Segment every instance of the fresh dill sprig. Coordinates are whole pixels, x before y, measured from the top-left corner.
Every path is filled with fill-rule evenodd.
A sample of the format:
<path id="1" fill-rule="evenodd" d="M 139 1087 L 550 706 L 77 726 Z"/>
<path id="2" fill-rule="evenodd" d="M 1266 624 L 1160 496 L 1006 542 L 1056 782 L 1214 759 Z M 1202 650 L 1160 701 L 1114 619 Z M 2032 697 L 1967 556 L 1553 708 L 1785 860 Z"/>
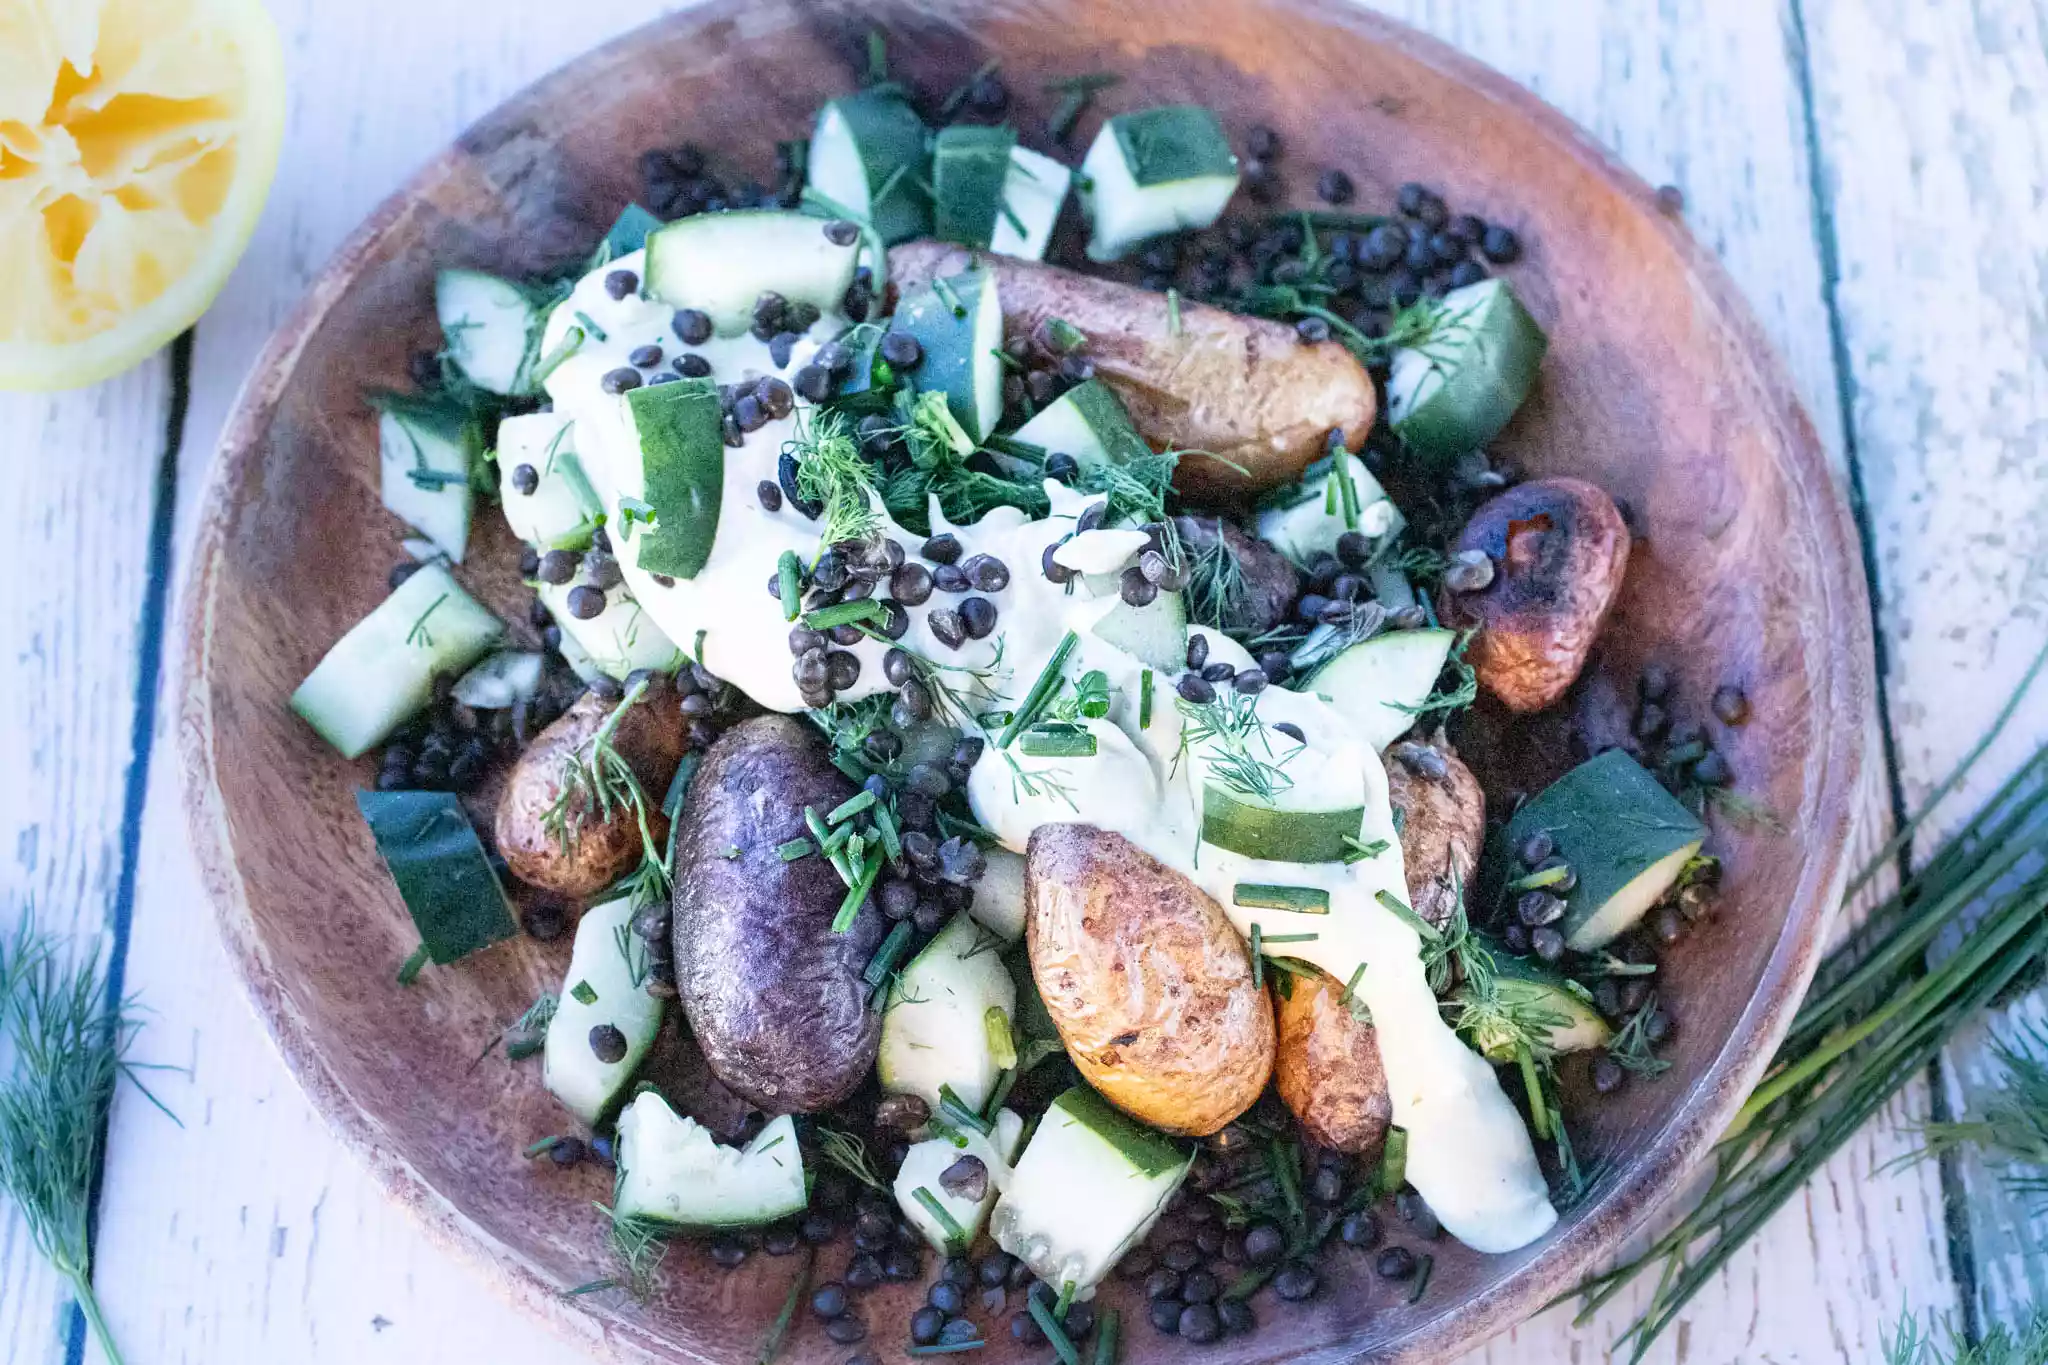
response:
<path id="1" fill-rule="evenodd" d="M 857 1181 L 879 1192 L 888 1193 L 890 1187 L 876 1171 L 861 1139 L 852 1134 L 821 1124 L 815 1127 L 821 1159 L 838 1168 Z"/>
<path id="2" fill-rule="evenodd" d="M 593 815 L 600 824 L 610 821 L 616 811 L 631 811 L 642 839 L 643 857 L 636 869 L 618 885 L 617 891 L 642 902 L 659 900 L 667 895 L 671 884 L 671 869 L 660 840 L 654 837 L 651 814 L 652 805 L 634 770 L 613 745 L 616 732 L 631 709 L 645 697 L 650 683 L 636 682 L 584 745 L 573 747 L 563 756 L 556 797 L 541 817 L 542 829 L 556 839 L 565 856 L 573 850 Z"/>
<path id="3" fill-rule="evenodd" d="M 1420 703 L 1411 706 L 1393 702 L 1387 705 L 1416 717 L 1438 712 L 1449 714 L 1467 708 L 1476 701 L 1478 693 L 1476 671 L 1465 657 L 1468 645 L 1474 632 L 1467 631 L 1460 634 L 1450 650 L 1445 667 L 1453 673 L 1455 680 L 1449 688 L 1436 688 Z"/>
<path id="4" fill-rule="evenodd" d="M 1200 704 L 1178 697 L 1175 704 L 1184 719 L 1180 755 L 1201 747 L 1206 773 L 1231 791 L 1268 802 L 1293 786 L 1292 778 L 1283 770 L 1304 748 L 1298 743 L 1283 754 L 1274 751 L 1268 728 L 1256 713 L 1256 697 L 1233 692 Z"/>
<path id="5" fill-rule="evenodd" d="M 1610 1058 L 1626 1070 L 1640 1076 L 1649 1077 L 1660 1075 L 1671 1068 L 1672 1063 L 1655 1055 L 1654 1046 L 1648 1035 L 1649 1022 L 1657 1014 L 1657 998 L 1652 992 L 1609 1043 L 1606 1050 Z"/>
<path id="6" fill-rule="evenodd" d="M 879 533 L 881 521 L 873 500 L 878 491 L 875 468 L 864 458 L 848 417 L 836 410 L 799 410 L 795 435 L 784 444 L 784 453 L 796 457 L 798 491 L 808 500 L 822 504 L 819 538 L 826 547 L 844 541 L 869 541 Z"/>
<path id="7" fill-rule="evenodd" d="M 34 1245 L 69 1286 L 110 1363 L 122 1363 L 93 1287 L 90 1236 L 92 1185 L 100 1166 L 106 1119 L 119 1081 L 125 1076 L 164 1113 L 170 1113 L 139 1081 L 126 1055 L 138 1029 L 131 1000 L 111 1000 L 97 954 L 83 957 L 61 953 L 53 938 L 38 929 L 32 912 L 23 915 L 11 944 L 0 945 L 0 1008 L 13 1057 L 11 1074 L 0 1088 L 0 1185 L 18 1204 Z"/>
<path id="8" fill-rule="evenodd" d="M 1227 632 L 1232 622 L 1241 622 L 1247 614 L 1250 591 L 1242 562 L 1219 523 L 1215 528 L 1211 538 L 1188 556 L 1188 579 L 1183 598 L 1188 617 L 1195 623 Z"/>
<path id="9" fill-rule="evenodd" d="M 664 1223 L 648 1218 L 622 1217 L 611 1207 L 599 1203 L 592 1205 L 609 1220 L 611 1250 L 620 1264 L 622 1274 L 598 1279 L 563 1291 L 563 1297 L 570 1298 L 615 1289 L 626 1290 L 635 1300 L 645 1301 L 651 1293 L 653 1276 L 667 1253 L 670 1230 Z"/>
<path id="10" fill-rule="evenodd" d="M 2028 1320 L 2016 1326 L 1996 1322 L 1986 1326 L 1981 1340 L 1971 1344 L 1951 1323 L 1941 1322 L 1941 1333 L 1946 1342 L 1938 1341 L 1933 1320 L 1924 1330 L 1918 1317 L 1908 1308 L 1903 1310 L 1895 1332 L 1881 1334 L 1882 1365 L 2037 1365 L 2048 1360 L 2048 1309 L 2036 1309 Z"/>
<path id="11" fill-rule="evenodd" d="M 2048 1199 L 2048 1026 L 2032 1022 L 2019 1026 L 2013 1034 L 1993 1040 L 1992 1051 L 2004 1074 L 2002 1088 L 1987 1099 L 1973 1115 L 1961 1121 L 1930 1124 L 1922 1130 L 1928 1146 L 1920 1155 L 1936 1155 L 1964 1145 L 1976 1146 L 2012 1165 L 2006 1180 L 2011 1189 L 2029 1198 Z"/>
<path id="12" fill-rule="evenodd" d="M 945 517 L 956 525 L 970 524 L 998 506 L 1017 507 L 1033 517 L 1043 517 L 1050 505 L 1039 483 L 1012 480 L 969 465 L 979 446 L 952 414 L 945 394 L 935 390 L 918 393 L 907 387 L 897 392 L 895 403 L 897 423 L 889 433 L 908 450 L 909 464 L 891 472 L 882 490 L 885 504 L 893 518 L 910 530 L 928 529 L 930 495 L 937 495 Z"/>

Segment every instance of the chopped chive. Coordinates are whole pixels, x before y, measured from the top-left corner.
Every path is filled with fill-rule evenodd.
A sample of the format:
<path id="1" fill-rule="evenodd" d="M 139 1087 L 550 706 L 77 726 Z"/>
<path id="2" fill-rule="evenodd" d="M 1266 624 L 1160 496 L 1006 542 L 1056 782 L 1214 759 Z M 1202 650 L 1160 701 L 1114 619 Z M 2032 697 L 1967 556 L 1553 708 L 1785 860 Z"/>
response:
<path id="1" fill-rule="evenodd" d="M 814 851 L 814 846 L 809 839 L 799 836 L 777 846 L 776 852 L 781 861 L 791 862 L 808 855 Z"/>
<path id="2" fill-rule="evenodd" d="M 911 921 L 906 920 L 896 923 L 870 960 L 863 972 L 863 979 L 869 986 L 877 986 L 887 977 L 903 954 L 914 931 Z"/>
<path id="3" fill-rule="evenodd" d="M 828 855 L 848 846 L 855 836 L 854 826 L 843 824 L 831 830 L 820 850 Z"/>
<path id="4" fill-rule="evenodd" d="M 1018 742 L 1018 748 L 1025 756 L 1052 758 L 1093 757 L 1098 754 L 1098 741 L 1094 734 L 1084 729 L 1045 726 L 1041 725 L 1026 731 Z"/>
<path id="5" fill-rule="evenodd" d="M 816 1252 L 812 1250 L 807 1253 L 786 1296 L 785 1301 L 764 1340 L 756 1359 L 756 1365 L 773 1365 L 780 1351 L 801 1302 L 807 1295 L 813 1274 Z"/>
<path id="6" fill-rule="evenodd" d="M 995 358 L 1004 369 L 1021 373 L 1026 371 L 1028 367 L 1022 362 L 999 346 L 990 348 L 989 354 Z"/>
<path id="7" fill-rule="evenodd" d="M 803 625 L 815 630 L 826 630 L 837 626 L 881 621 L 886 615 L 885 609 L 875 599 L 868 598 L 840 603 L 803 614 Z"/>
<path id="8" fill-rule="evenodd" d="M 1120 1345 L 1121 1315 L 1119 1310 L 1113 1308 L 1104 1310 L 1098 1324 L 1093 1361 L 1093 1365 L 1115 1365 Z"/>
<path id="9" fill-rule="evenodd" d="M 943 1083 L 940 1087 L 940 1112 L 948 1121 L 971 1129 L 985 1136 L 993 1130 L 990 1123 L 975 1110 L 964 1103 L 950 1085 Z"/>
<path id="10" fill-rule="evenodd" d="M 1043 1332 L 1063 1365 L 1079 1365 L 1079 1353 L 1059 1320 L 1041 1298 L 1032 1295 L 1027 1301 L 1030 1315 Z"/>
<path id="11" fill-rule="evenodd" d="M 1425 1253 L 1420 1257 L 1419 1268 L 1415 1285 L 1406 1302 L 1413 1304 L 1420 1301 L 1426 1291 L 1433 1269 L 1433 1254 Z"/>
<path id="12" fill-rule="evenodd" d="M 1400 1127 L 1392 1127 L 1388 1131 L 1384 1146 L 1381 1166 L 1378 1176 L 1378 1186 L 1382 1194 L 1397 1193 L 1406 1183 L 1406 1161 L 1408 1141 L 1407 1131 Z"/>
<path id="13" fill-rule="evenodd" d="M 1179 338 L 1182 334 L 1181 302 L 1179 292 L 1176 288 L 1169 288 L 1166 292 L 1167 321 L 1169 337 Z"/>
<path id="14" fill-rule="evenodd" d="M 913 1192 L 913 1198 L 930 1213 L 938 1223 L 952 1253 L 964 1251 L 970 1240 L 965 1229 L 928 1187 L 920 1185 Z"/>
<path id="15" fill-rule="evenodd" d="M 850 889 L 857 883 L 859 875 L 855 865 L 851 861 L 844 849 L 837 848 L 822 852 L 844 885 Z"/>
<path id="16" fill-rule="evenodd" d="M 1280 884 L 1238 883 L 1233 888 L 1233 904 L 1243 908 L 1280 910 L 1309 914 L 1329 914 L 1329 898 L 1327 889 Z"/>
<path id="17" fill-rule="evenodd" d="M 1062 669 L 1079 642 L 1077 633 L 1069 629 L 1058 644 L 1013 717 L 997 740 L 997 748 L 1007 748 L 1020 732 L 1027 728 L 1051 702 L 1060 685 Z"/>
<path id="18" fill-rule="evenodd" d="M 429 950 L 423 942 L 403 963 L 397 974 L 396 981 L 401 987 L 410 986 L 430 959 Z"/>
<path id="19" fill-rule="evenodd" d="M 928 1356 L 964 1352 L 985 1347 L 987 1343 L 984 1338 L 971 1341 L 956 1343 L 943 1343 L 905 1348 L 905 1354 L 913 1356 Z"/>
<path id="20" fill-rule="evenodd" d="M 1547 888 L 1565 880 L 1573 870 L 1566 864 L 1561 863 L 1555 866 L 1539 869 L 1510 883 L 1508 889 L 1512 892 L 1521 892 L 1529 890 Z"/>
<path id="21" fill-rule="evenodd" d="M 1079 349 L 1085 345 L 1087 340 L 1086 335 L 1077 327 L 1063 318 L 1055 317 L 1047 321 L 1046 325 L 1048 338 L 1056 349 L 1063 353 L 1069 353 Z"/>
<path id="22" fill-rule="evenodd" d="M 527 1146 L 523 1151 L 523 1155 L 529 1159 L 537 1158 L 550 1152 L 561 1143 L 562 1138 L 558 1136 L 550 1136 L 539 1140 Z"/>
<path id="23" fill-rule="evenodd" d="M 1316 932 L 1275 935 L 1268 935 L 1264 937 L 1263 942 L 1268 945 L 1277 944 L 1315 941 L 1320 938 Z"/>
<path id="24" fill-rule="evenodd" d="M 881 851 L 877 848 L 869 853 L 863 870 L 858 881 L 850 888 L 833 922 L 832 929 L 833 933 L 843 933 L 850 929 L 878 876 L 883 862 Z"/>
<path id="25" fill-rule="evenodd" d="M 1139 723 L 1140 729 L 1148 729 L 1152 715 L 1155 685 L 1153 670 L 1148 668 L 1142 671 L 1140 682 Z"/>
<path id="26" fill-rule="evenodd" d="M 878 799 L 873 791 L 863 790 L 834 809 L 826 817 L 826 823 L 830 826 L 837 826 L 875 805 Z"/>
<path id="27" fill-rule="evenodd" d="M 552 350 L 537 363 L 531 381 L 537 387 L 565 362 L 579 351 L 586 337 L 582 329 L 577 327 L 569 327 L 562 338 Z"/>
<path id="28" fill-rule="evenodd" d="M 586 1006 L 594 1005 L 599 998 L 597 993 L 587 980 L 579 980 L 571 989 L 569 993 L 577 1002 Z"/>
<path id="29" fill-rule="evenodd" d="M 795 620 L 801 610 L 801 586 L 802 566 L 801 561 L 794 551 L 784 550 L 778 561 L 778 589 L 786 621 Z"/>
<path id="30" fill-rule="evenodd" d="M 830 843 L 832 836 L 824 822 L 818 815 L 814 807 L 807 805 L 803 812 L 805 822 L 813 838 L 822 848 Z"/>
<path id="31" fill-rule="evenodd" d="M 1019 1074 L 1014 1061 L 1011 1067 L 1001 1072 L 993 1089 L 988 1104 L 984 1106 L 983 1117 L 991 1123 L 1007 1101 Z"/>
<path id="32" fill-rule="evenodd" d="M 1249 936 L 1249 950 L 1252 969 L 1253 985 L 1255 990 L 1263 988 L 1263 946 L 1262 927 L 1257 921 L 1251 925 Z"/>
<path id="33" fill-rule="evenodd" d="M 1441 941 L 1441 931 L 1417 914 L 1405 901 L 1385 890 L 1376 892 L 1376 900 L 1385 908 L 1411 927 L 1427 942 Z"/>
<path id="34" fill-rule="evenodd" d="M 1072 1280 L 1064 1280 L 1053 1309 L 1055 1317 L 1064 1325 L 1077 1290 L 1077 1283 Z"/>
<path id="35" fill-rule="evenodd" d="M 1006 1070 L 1015 1066 L 1017 1061 L 1016 1047 L 1008 1016 L 1000 1006 L 990 1005 L 984 1013 L 984 1030 L 992 1060 L 998 1068 Z"/>
<path id="36" fill-rule="evenodd" d="M 889 860 L 893 863 L 902 861 L 900 835 L 894 814 L 887 805 L 880 805 L 875 810 L 873 818 L 885 852 Z"/>
<path id="37" fill-rule="evenodd" d="M 967 310 L 956 292 L 945 277 L 936 277 L 930 282 L 934 292 L 953 313 L 956 318 L 964 318 Z"/>
<path id="38" fill-rule="evenodd" d="M 1347 865 L 1367 859 L 1376 858 L 1385 852 L 1390 846 L 1389 842 L 1383 839 L 1378 839 L 1368 842 L 1362 842 L 1352 836 L 1343 836 L 1343 842 L 1347 847 L 1343 860 Z"/>
<path id="39" fill-rule="evenodd" d="M 1530 1104 L 1531 1134 L 1539 1140 L 1549 1140 L 1551 1136 L 1548 1120 L 1549 1108 L 1544 1094 L 1533 1050 L 1524 1043 L 1516 1046 L 1516 1060 Z"/>
<path id="40" fill-rule="evenodd" d="M 608 334 L 583 311 L 577 310 L 572 315 L 590 337 L 601 343 L 608 341 Z"/>
<path id="41" fill-rule="evenodd" d="M 1348 1007 L 1355 995 L 1356 988 L 1367 966 L 1366 962 L 1360 962 L 1348 980 L 1340 997 L 1339 1003 Z"/>

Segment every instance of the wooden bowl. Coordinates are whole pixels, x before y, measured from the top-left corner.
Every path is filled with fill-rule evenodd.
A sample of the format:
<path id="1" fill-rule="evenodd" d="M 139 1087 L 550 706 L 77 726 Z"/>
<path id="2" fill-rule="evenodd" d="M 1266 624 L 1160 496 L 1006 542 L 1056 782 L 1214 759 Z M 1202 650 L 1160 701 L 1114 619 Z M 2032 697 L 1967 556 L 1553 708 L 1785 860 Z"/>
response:
<path id="1" fill-rule="evenodd" d="M 671 1251 L 650 1301 L 560 1291 L 613 1273 L 595 1200 L 608 1194 L 604 1173 L 521 1160 L 521 1147 L 567 1125 L 530 1065 L 474 1059 L 562 969 L 566 946 L 519 940 L 400 988 L 393 973 L 417 941 L 351 801 L 372 768 L 341 761 L 286 709 L 286 697 L 332 642 L 381 598 L 402 531 L 379 506 L 369 388 L 404 384 L 410 354 L 438 343 L 429 290 L 436 267 L 460 264 L 513 273 L 555 270 L 580 257 L 637 189 L 637 152 L 693 139 L 765 182 L 774 140 L 803 136 L 819 100 L 854 86 L 869 25 L 888 29 L 893 74 L 937 93 L 999 54 L 1023 129 L 1043 128 L 1045 79 L 1109 67 L 1127 78 L 1099 103 L 1107 111 L 1181 99 L 1216 105 L 1234 131 L 1260 122 L 1280 130 L 1299 203 L 1317 166 L 1346 165 L 1373 206 L 1411 178 L 1438 185 L 1453 205 L 1517 227 L 1529 249 L 1512 278 L 1553 341 L 1538 393 L 1498 446 L 1526 469 L 1587 477 L 1627 501 L 1642 531 L 1619 613 L 1580 701 L 1594 715 L 1622 708 L 1645 661 L 1665 663 L 1696 714 L 1720 682 L 1746 687 L 1755 719 L 1715 735 L 1746 795 L 1770 808 L 1778 824 L 1718 827 L 1727 876 L 1720 911 L 1671 952 L 1660 989 L 1682 1023 L 1665 1078 L 1633 1086 L 1580 1119 L 1578 1146 L 1598 1182 L 1540 1245 L 1488 1259 L 1443 1241 L 1422 1301 L 1373 1277 L 1367 1256 L 1334 1255 L 1312 1303 L 1261 1307 L 1261 1331 L 1195 1350 L 1153 1334 L 1127 1284 L 1106 1291 L 1127 1308 L 1129 1360 L 1439 1359 L 1503 1329 L 1570 1285 L 1672 1192 L 1751 1086 L 1800 998 L 1840 889 L 1872 667 L 1866 601 L 1851 521 L 1787 378 L 1722 271 L 1638 181 L 1551 108 L 1436 42 L 1335 0 L 952 0 L 939 4 L 715 0 L 583 56 L 490 115 L 394 196 L 352 237 L 260 359 L 227 430 L 209 494 L 187 603 L 181 737 L 193 834 L 232 958 L 311 1099 L 399 1199 L 519 1300 L 627 1359 L 736 1362 L 753 1357 L 796 1272 L 797 1260 L 756 1256 L 728 1275 L 692 1246 Z M 510 616 L 524 608 L 502 533 L 463 575 Z M 866 1317 L 890 1350 L 921 1286 L 874 1294 Z M 784 1352 L 791 1362 L 846 1356 L 801 1312 Z M 1555 767 L 1549 741 L 1511 746 L 1480 716 L 1470 744 Z M 1032 1358 L 998 1326 L 982 1361 Z M 825 1252 L 819 1278 L 837 1275 L 845 1244 Z"/>

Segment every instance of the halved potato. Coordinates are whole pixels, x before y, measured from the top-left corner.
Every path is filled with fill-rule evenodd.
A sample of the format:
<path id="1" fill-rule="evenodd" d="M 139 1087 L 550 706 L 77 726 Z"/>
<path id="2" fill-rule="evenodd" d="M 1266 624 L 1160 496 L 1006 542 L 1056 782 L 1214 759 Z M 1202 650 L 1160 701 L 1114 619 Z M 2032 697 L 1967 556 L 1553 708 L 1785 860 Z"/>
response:
<path id="1" fill-rule="evenodd" d="M 1361 1020 L 1343 997 L 1344 986 L 1320 971 L 1274 982 L 1277 1039 L 1276 1089 L 1313 1143 L 1376 1163 L 1392 1120 L 1393 1109 L 1373 1025 Z"/>

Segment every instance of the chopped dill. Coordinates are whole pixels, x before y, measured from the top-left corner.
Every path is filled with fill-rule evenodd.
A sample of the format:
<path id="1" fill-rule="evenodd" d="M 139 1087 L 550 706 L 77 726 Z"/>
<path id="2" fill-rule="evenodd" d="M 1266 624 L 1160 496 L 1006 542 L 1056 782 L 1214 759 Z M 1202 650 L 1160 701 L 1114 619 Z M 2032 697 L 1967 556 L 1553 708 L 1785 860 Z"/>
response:
<path id="1" fill-rule="evenodd" d="M 819 539 L 826 547 L 844 541 L 868 541 L 878 534 L 881 522 L 871 495 L 876 492 L 875 470 L 862 455 L 848 417 L 835 410 L 800 409 L 795 434 L 784 446 L 784 452 L 797 458 L 797 489 L 805 499 L 822 504 Z"/>

